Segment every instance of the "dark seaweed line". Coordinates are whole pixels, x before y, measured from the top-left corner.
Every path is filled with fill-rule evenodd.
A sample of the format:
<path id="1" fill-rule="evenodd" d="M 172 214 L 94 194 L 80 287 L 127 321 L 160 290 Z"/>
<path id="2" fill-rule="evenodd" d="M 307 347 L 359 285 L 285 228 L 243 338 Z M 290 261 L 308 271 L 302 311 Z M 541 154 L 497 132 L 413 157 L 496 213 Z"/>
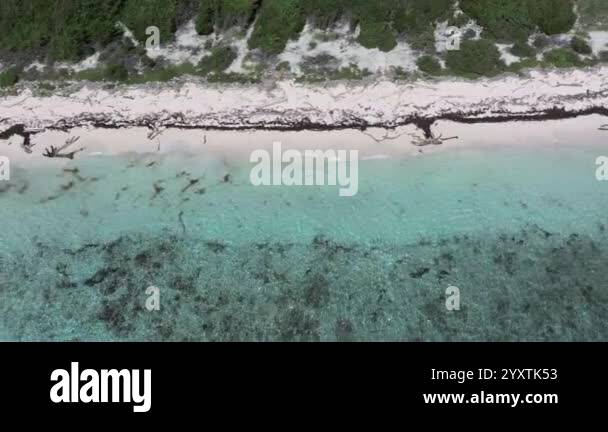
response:
<path id="1" fill-rule="evenodd" d="M 468 113 L 456 112 L 427 117 L 415 115 L 407 117 L 391 123 L 373 123 L 355 117 L 343 122 L 329 124 L 315 122 L 307 118 L 297 121 L 248 124 L 244 122 L 236 124 L 202 125 L 190 125 L 178 121 L 157 123 L 148 118 L 129 122 L 104 120 L 94 117 L 81 117 L 71 123 L 67 121 L 61 121 L 44 129 L 68 132 L 72 129 L 84 126 L 101 129 L 121 129 L 137 127 L 143 127 L 153 130 L 160 126 L 167 129 L 225 131 L 254 131 L 258 130 L 277 131 L 333 131 L 355 129 L 364 130 L 371 128 L 393 129 L 409 125 L 414 125 L 424 132 L 426 139 L 432 136 L 431 127 L 436 121 L 445 120 L 464 124 L 501 123 L 519 121 L 544 121 L 570 119 L 595 114 L 608 117 L 608 108 L 603 106 L 596 106 L 581 110 L 570 110 L 555 107 L 551 109 L 524 113 L 511 113 L 507 111 L 496 111 L 489 115 L 483 110 Z M 45 131 L 28 131 L 25 124 L 16 124 L 0 133 L 0 139 L 6 140 L 15 135 L 22 136 L 25 140 L 24 145 L 28 145 L 32 136 Z"/>

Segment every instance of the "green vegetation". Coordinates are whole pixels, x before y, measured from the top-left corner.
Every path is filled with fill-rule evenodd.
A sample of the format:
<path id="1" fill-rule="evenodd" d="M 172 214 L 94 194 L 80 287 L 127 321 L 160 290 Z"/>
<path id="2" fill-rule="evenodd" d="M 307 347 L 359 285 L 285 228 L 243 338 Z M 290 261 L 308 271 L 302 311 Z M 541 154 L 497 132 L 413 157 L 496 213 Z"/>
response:
<path id="1" fill-rule="evenodd" d="M 12 86 L 18 82 L 19 78 L 17 72 L 14 68 L 12 68 L 0 73 L 0 88 L 3 88 Z"/>
<path id="2" fill-rule="evenodd" d="M 405 34 L 415 39 L 424 33 L 427 37 L 423 45 L 427 46 L 428 36 L 432 31 L 436 20 L 449 18 L 452 14 L 455 0 L 384 0 L 380 2 L 365 0 L 263 0 L 258 16 L 258 20 L 250 46 L 254 48 L 260 48 L 270 54 L 276 54 L 282 51 L 289 38 L 296 38 L 308 17 L 319 28 L 326 29 L 342 18 L 349 18 L 353 26 L 359 25 L 361 30 L 357 40 L 366 48 L 377 48 L 383 51 L 389 51 L 396 46 L 398 37 Z"/>
<path id="3" fill-rule="evenodd" d="M 371 75 L 370 71 L 366 69 L 361 70 L 356 64 L 351 64 L 347 67 L 343 67 L 339 69 L 334 73 L 329 75 L 328 79 L 333 80 L 359 80 Z"/>
<path id="4" fill-rule="evenodd" d="M 349 66 L 327 71 L 325 74 L 306 74 L 301 76 L 296 79 L 297 82 L 315 83 L 327 81 L 347 80 L 351 81 L 360 80 L 372 74 L 370 71 L 366 69 L 361 70 L 357 65 L 353 64 Z"/>
<path id="5" fill-rule="evenodd" d="M 530 46 L 527 42 L 521 41 L 517 41 L 510 50 L 511 54 L 519 57 L 526 58 L 534 57 L 536 55 L 536 51 L 534 47 Z"/>
<path id="6" fill-rule="evenodd" d="M 248 75 L 237 73 L 225 73 L 224 72 L 211 75 L 207 78 L 209 82 L 217 83 L 236 84 L 251 84 L 260 82 L 260 77 L 253 75 Z"/>
<path id="7" fill-rule="evenodd" d="M 592 53 L 592 49 L 591 47 L 586 40 L 578 36 L 576 36 L 572 38 L 571 43 L 571 48 L 576 52 L 580 54 L 587 55 L 593 54 Z"/>
<path id="8" fill-rule="evenodd" d="M 548 51 L 544 55 L 544 61 L 550 65 L 555 66 L 553 67 L 563 68 L 580 66 L 583 64 L 579 57 L 575 51 L 569 48 L 559 48 Z"/>
<path id="9" fill-rule="evenodd" d="M 175 17 L 177 0 L 126 0 L 119 16 L 120 20 L 131 30 L 138 41 L 143 42 L 147 39 L 146 30 L 149 26 L 154 26 L 159 27 L 161 38 L 166 38 L 175 32 L 176 28 Z"/>
<path id="10" fill-rule="evenodd" d="M 576 16 L 574 13 L 574 4 L 573 0 L 528 0 L 527 4 L 531 20 L 543 33 L 550 35 L 568 32 L 572 28 L 576 21 Z"/>
<path id="11" fill-rule="evenodd" d="M 83 71 L 77 73 L 70 78 L 93 81 L 102 81 L 119 82 L 131 84 L 139 84 L 149 82 L 165 82 L 184 75 L 207 76 L 209 81 L 218 82 L 244 82 L 248 80 L 244 76 L 228 74 L 223 73 L 227 67 L 229 67 L 236 55 L 233 49 L 229 47 L 218 47 L 213 50 L 211 55 L 203 58 L 197 66 L 187 63 L 155 68 L 146 71 L 142 74 L 129 74 L 126 68 L 121 64 L 111 64 L 107 66 Z"/>
<path id="12" fill-rule="evenodd" d="M 581 22 L 583 25 L 598 29 L 608 29 L 608 2 L 604 0 L 578 0 L 578 10 L 581 18 Z"/>
<path id="13" fill-rule="evenodd" d="M 385 3 L 373 1 L 368 2 L 354 1 L 348 7 L 349 14 L 351 14 L 355 23 L 359 24 L 360 28 L 360 33 L 357 41 L 366 48 L 377 48 L 385 52 L 393 49 L 397 44 L 397 32 L 392 21 L 392 11 L 386 7 Z"/>
<path id="14" fill-rule="evenodd" d="M 322 0 L 310 0 L 306 5 L 305 12 L 317 28 L 326 29 L 330 27 L 347 14 L 347 6 L 348 2 L 343 0 L 334 1 Z"/>
<path id="15" fill-rule="evenodd" d="M 417 65 L 420 70 L 425 73 L 431 75 L 438 75 L 442 73 L 442 69 L 441 65 L 437 59 L 432 56 L 427 55 L 420 57 L 417 61 Z"/>
<path id="16" fill-rule="evenodd" d="M 308 17 L 320 28 L 327 28 L 343 17 L 349 18 L 353 24 L 361 27 L 360 42 L 367 47 L 387 50 L 394 46 L 398 37 L 402 35 L 415 38 L 428 33 L 436 20 L 450 20 L 451 25 L 463 25 L 471 17 L 483 25 L 490 36 L 500 41 L 522 40 L 538 28 L 549 35 L 570 30 L 574 22 L 573 0 L 463 0 L 459 3 L 465 14 L 453 17 L 454 0 L 220 0 L 60 0 L 3 0 L 0 4 L 0 49 L 16 50 L 33 49 L 41 50 L 57 59 L 72 60 L 92 52 L 96 46 L 103 46 L 120 37 L 120 32 L 115 25 L 118 20 L 128 26 L 138 40 L 143 41 L 147 38 L 145 31 L 148 26 L 158 26 L 164 41 L 175 31 L 178 17 L 185 11 L 195 18 L 199 34 L 211 34 L 215 29 L 221 31 L 233 26 L 247 27 L 257 15 L 258 22 L 250 45 L 271 54 L 279 53 L 290 38 L 297 37 Z M 580 0 L 580 9 L 586 17 L 608 15 L 608 7 L 604 0 Z"/>
<path id="17" fill-rule="evenodd" d="M 363 46 L 367 48 L 376 48 L 386 52 L 391 51 L 397 45 L 396 34 L 389 22 L 370 22 L 361 26 L 361 30 L 357 41 Z"/>
<path id="18" fill-rule="evenodd" d="M 411 72 L 405 70 L 402 66 L 393 67 L 395 66 L 391 67 L 391 73 L 392 77 L 396 80 L 410 80 L 415 74 Z"/>
<path id="19" fill-rule="evenodd" d="M 459 51 L 448 51 L 446 58 L 446 63 L 449 70 L 454 74 L 472 78 L 483 76 L 494 76 L 498 74 L 506 67 L 500 58 L 500 54 L 493 41 L 482 39 L 480 40 L 471 40 L 463 41 Z"/>
<path id="20" fill-rule="evenodd" d="M 129 78 L 129 74 L 125 66 L 121 64 L 111 64 L 106 67 L 106 73 L 105 75 L 109 81 L 125 81 Z"/>
<path id="21" fill-rule="evenodd" d="M 145 31 L 148 26 L 159 26 L 162 37 L 167 38 L 175 31 L 175 18 L 176 6 L 181 0 L 64 0 L 60 1 L 38 0 L 1 0 L 0 5 L 0 26 L 3 30 L 0 34 L 0 50 L 18 51 L 31 50 L 44 53 L 52 60 L 77 60 L 91 54 L 96 50 L 121 37 L 121 32 L 115 24 L 120 21 L 129 27 L 139 41 L 144 41 L 147 37 Z"/>
<path id="22" fill-rule="evenodd" d="M 519 62 L 513 63 L 506 67 L 505 71 L 515 73 L 519 73 L 527 69 L 536 68 L 536 67 L 545 66 L 539 61 L 534 57 L 532 58 L 525 58 Z"/>
<path id="23" fill-rule="evenodd" d="M 264 0 L 258 14 L 257 24 L 249 41 L 249 48 L 260 48 L 268 54 L 280 54 L 284 49 L 288 40 L 298 36 L 305 24 L 305 17 L 303 13 L 303 3 L 299 0 Z"/>
<path id="24" fill-rule="evenodd" d="M 199 14 L 196 21 L 196 27 L 199 34 L 204 35 L 208 35 L 214 32 L 216 28 L 221 31 L 234 26 L 246 27 L 252 20 L 254 16 L 259 2 L 255 0 L 199 0 L 200 4 Z"/>
<path id="25" fill-rule="evenodd" d="M 417 61 L 420 71 L 430 75 L 453 74 L 469 77 L 493 76 L 505 71 L 517 72 L 530 66 L 565 67 L 588 64 L 592 61 L 606 61 L 606 54 L 584 61 L 580 55 L 592 55 L 591 49 L 584 37 L 574 36 L 569 47 L 555 49 L 555 44 L 542 34 L 536 37 L 532 44 L 528 43 L 529 36 L 539 31 L 551 35 L 570 31 L 575 23 L 574 0 L 459 0 L 463 13 L 454 16 L 456 0 L 87 0 L 1 0 L 0 8 L 0 59 L 17 67 L 0 75 L 0 85 L 9 86 L 19 79 L 60 79 L 67 78 L 127 82 L 166 81 L 183 74 L 199 75 L 215 82 L 257 82 L 268 71 L 289 71 L 288 65 L 277 66 L 277 57 L 289 41 L 298 38 L 307 20 L 319 29 L 310 48 L 343 36 L 332 31 L 332 26 L 343 19 L 354 29 L 361 28 L 356 40 L 365 47 L 389 52 L 403 39 L 422 56 Z M 246 74 L 224 73 L 238 54 L 227 45 L 216 46 L 217 40 L 211 37 L 204 48 L 211 53 L 197 65 L 172 65 L 161 57 L 150 59 L 140 44 L 137 48 L 123 38 L 123 32 L 116 24 L 120 21 L 133 32 L 135 38 L 143 43 L 148 37 L 146 30 L 150 25 L 160 28 L 162 43 L 170 42 L 178 26 L 194 18 L 198 34 L 222 33 L 235 26 L 243 30 L 256 23 L 248 43 L 255 58 Z M 305 80 L 360 79 L 371 73 L 354 65 L 343 67 L 342 62 L 329 56 L 306 57 L 301 65 Z M 435 23 L 446 21 L 451 25 L 462 27 L 472 19 L 485 28 L 479 41 L 471 28 L 461 42 L 461 50 L 437 54 L 435 47 Z M 24 72 L 23 67 L 35 60 L 51 63 L 57 61 L 78 61 L 100 50 L 102 66 L 77 73 L 50 71 L 44 73 Z M 608 29 L 608 0 L 576 0 L 583 24 Z M 507 67 L 500 59 L 495 42 L 514 44 L 509 51 L 523 60 Z M 400 77 L 411 76 L 397 66 L 393 75 Z M 543 61 L 536 61 L 536 52 L 545 52 Z M 445 59 L 447 69 L 441 68 L 440 59 Z M 143 72 L 136 65 L 143 65 Z"/>
<path id="26" fill-rule="evenodd" d="M 462 0 L 460 4 L 463 11 L 477 21 L 491 37 L 507 42 L 527 39 L 537 28 L 547 34 L 555 34 L 569 31 L 575 23 L 576 17 L 573 11 L 573 0 Z"/>
<path id="27" fill-rule="evenodd" d="M 534 47 L 540 50 L 547 48 L 550 44 L 550 40 L 547 36 L 543 35 L 539 35 L 534 38 L 533 43 Z"/>
<path id="28" fill-rule="evenodd" d="M 222 72 L 230 66 L 237 56 L 237 52 L 233 48 L 226 46 L 222 47 L 217 47 L 213 48 L 210 55 L 201 60 L 198 66 L 198 72 L 203 75 L 206 75 L 210 73 L 218 73 Z"/>
<path id="29" fill-rule="evenodd" d="M 394 0 L 393 4 L 395 28 L 399 33 L 410 35 L 417 34 L 427 31 L 430 27 L 434 27 L 434 22 L 440 20 L 446 20 L 453 16 L 453 8 L 456 2 L 452 0 Z"/>
<path id="30" fill-rule="evenodd" d="M 371 74 L 367 69 L 362 70 L 355 64 L 351 64 L 346 67 L 341 67 L 338 59 L 328 54 L 322 54 L 312 57 L 305 57 L 301 65 L 301 69 L 304 74 L 299 81 L 312 82 L 319 82 L 329 80 L 359 80 Z"/>
<path id="31" fill-rule="evenodd" d="M 179 76 L 187 75 L 195 75 L 197 74 L 195 66 L 189 63 L 185 63 L 180 65 L 170 66 L 147 71 L 140 75 L 134 75 L 130 76 L 128 81 L 129 83 L 138 84 L 150 82 L 167 82 Z"/>
<path id="32" fill-rule="evenodd" d="M 102 2 L 95 0 L 87 0 L 54 2 L 46 0 L 1 0 L 0 5 L 0 49 L 14 52 L 27 50 L 44 51 L 51 59 L 66 60 L 75 60 L 93 52 L 95 45 L 105 45 L 119 33 L 114 24 L 117 20 L 119 9 L 122 2 L 118 0 L 110 0 Z"/>

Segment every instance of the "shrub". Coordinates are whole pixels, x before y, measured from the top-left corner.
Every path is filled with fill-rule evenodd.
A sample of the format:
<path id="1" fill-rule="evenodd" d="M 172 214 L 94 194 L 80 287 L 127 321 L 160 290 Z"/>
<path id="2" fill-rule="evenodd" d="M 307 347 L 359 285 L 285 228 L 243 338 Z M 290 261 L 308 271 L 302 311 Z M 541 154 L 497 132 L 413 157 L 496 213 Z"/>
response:
<path id="1" fill-rule="evenodd" d="M 411 78 L 413 74 L 407 71 L 402 67 L 400 66 L 396 66 L 398 67 L 391 67 L 391 72 L 395 80 L 407 80 Z"/>
<path id="2" fill-rule="evenodd" d="M 196 29 L 199 35 L 208 35 L 214 33 L 215 19 L 215 5 L 213 1 L 205 0 L 201 0 L 199 13 L 196 19 L 195 23 Z"/>
<path id="3" fill-rule="evenodd" d="M 605 25 L 606 17 L 608 14 L 608 3 L 604 0 L 579 0 L 577 8 L 582 24 L 586 26 L 589 25 L 598 26 L 602 29 Z"/>
<path id="4" fill-rule="evenodd" d="M 129 74 L 127 68 L 122 64 L 111 64 L 106 67 L 105 79 L 112 81 L 118 81 L 122 82 L 127 80 L 129 78 Z"/>
<path id="5" fill-rule="evenodd" d="M 199 13 L 196 20 L 196 27 L 199 34 L 206 35 L 213 33 L 216 27 L 219 31 L 235 26 L 247 26 L 252 19 L 255 13 L 257 4 L 255 0 L 199 0 L 200 4 Z"/>
<path id="6" fill-rule="evenodd" d="M 550 42 L 549 38 L 547 36 L 543 35 L 539 35 L 533 39 L 533 45 L 538 49 L 543 49 L 549 46 Z"/>
<path id="7" fill-rule="evenodd" d="M 517 73 L 523 70 L 538 67 L 540 63 L 536 58 L 526 58 L 520 61 L 510 64 L 506 69 L 507 71 Z"/>
<path id="8" fill-rule="evenodd" d="M 349 2 L 342 0 L 335 0 L 331 1 L 325 0 L 309 0 L 304 2 L 305 12 L 306 16 L 310 18 L 312 22 L 317 28 L 328 29 L 347 13 L 347 9 L 349 6 Z"/>
<path id="9" fill-rule="evenodd" d="M 220 73 L 212 74 L 207 78 L 209 82 L 218 83 L 244 84 L 250 84 L 257 83 L 260 81 L 258 77 L 239 73 L 226 73 L 222 72 Z"/>
<path id="10" fill-rule="evenodd" d="M 19 77 L 16 68 L 12 68 L 0 73 L 0 88 L 2 88 L 9 87 L 14 85 L 19 81 Z"/>
<path id="11" fill-rule="evenodd" d="M 435 37 L 434 32 L 430 29 L 421 33 L 408 35 L 408 39 L 407 40 L 410 46 L 414 49 L 430 53 L 436 53 Z"/>
<path id="12" fill-rule="evenodd" d="M 592 54 L 592 49 L 586 40 L 580 37 L 576 36 L 572 38 L 570 45 L 573 50 L 579 54 L 588 55 Z"/>
<path id="13" fill-rule="evenodd" d="M 1 0 L 0 5 L 0 48 L 8 49 L 13 51 L 22 50 L 37 50 L 44 49 L 46 53 L 59 60 L 75 60 L 90 53 L 94 44 L 106 44 L 114 38 L 118 33 L 115 25 L 122 0 L 109 0 L 102 2 L 95 0 L 52 1 L 44 0 Z"/>
<path id="14" fill-rule="evenodd" d="M 96 68 L 83 70 L 72 74 L 66 71 L 66 76 L 77 80 L 94 81 L 103 81 L 107 79 L 108 73 L 107 67 L 100 67 L 102 66 Z"/>
<path id="15" fill-rule="evenodd" d="M 511 53 L 516 56 L 526 58 L 532 57 L 536 55 L 536 50 L 531 46 L 527 43 L 522 41 L 517 41 L 510 50 Z"/>
<path id="16" fill-rule="evenodd" d="M 433 26 L 435 21 L 446 20 L 453 17 L 453 8 L 455 4 L 455 0 L 417 0 L 401 1 L 397 0 L 392 6 L 390 1 L 386 2 L 388 7 L 394 10 L 394 22 L 395 30 L 400 33 L 404 33 L 409 35 L 422 32 Z"/>
<path id="17" fill-rule="evenodd" d="M 448 51 L 446 57 L 446 63 L 449 70 L 456 74 L 469 77 L 482 76 L 494 76 L 501 72 L 505 66 L 500 57 L 500 54 L 495 44 L 491 41 L 484 39 L 472 40 L 463 41 L 460 46 L 460 50 Z"/>
<path id="18" fill-rule="evenodd" d="M 460 3 L 463 11 L 467 14 L 472 17 L 494 38 L 501 41 L 524 40 L 534 29 L 534 24 L 527 12 L 527 0 L 462 0 Z"/>
<path id="19" fill-rule="evenodd" d="M 538 28 L 546 34 L 555 34 L 569 31 L 573 26 L 576 20 L 573 8 L 573 0 L 462 0 L 460 4 L 463 11 L 475 19 L 493 37 L 500 41 L 509 41 L 524 40 Z"/>
<path id="20" fill-rule="evenodd" d="M 576 52 L 571 49 L 567 48 L 558 48 L 547 52 L 544 56 L 544 60 L 549 64 L 556 67 L 562 68 L 580 66 L 582 63 L 579 57 Z"/>
<path id="21" fill-rule="evenodd" d="M 258 14 L 257 22 L 252 34 L 248 42 L 250 49 L 259 48 L 268 54 L 275 55 L 281 53 L 284 49 L 289 39 L 296 38 L 304 27 L 305 21 L 305 17 L 303 13 L 302 3 L 298 0 L 264 0 Z"/>
<path id="22" fill-rule="evenodd" d="M 477 33 L 474 29 L 470 28 L 468 29 L 467 29 L 463 35 L 463 39 L 466 40 L 474 39 L 477 35 Z"/>
<path id="23" fill-rule="evenodd" d="M 175 65 L 148 71 L 141 75 L 132 76 L 129 80 L 130 83 L 164 82 L 166 82 L 178 76 L 188 74 L 196 74 L 195 66 L 187 62 L 179 65 Z"/>
<path id="24" fill-rule="evenodd" d="M 430 75 L 439 75 L 442 71 L 441 65 L 438 60 L 434 57 L 429 55 L 426 55 L 419 58 L 416 63 L 418 67 L 421 71 Z"/>
<path id="25" fill-rule="evenodd" d="M 576 16 L 574 13 L 574 5 L 573 0 L 528 0 L 528 9 L 533 22 L 542 32 L 549 35 L 563 33 L 567 32 L 571 30 L 576 21 Z"/>
<path id="26" fill-rule="evenodd" d="M 383 22 L 365 21 L 361 23 L 361 30 L 357 40 L 363 46 L 367 48 L 377 48 L 385 52 L 391 51 L 397 44 L 396 37 L 396 33 L 389 22 Z"/>
<path id="27" fill-rule="evenodd" d="M 0 48 L 12 50 L 42 50 L 54 60 L 77 60 L 94 52 L 96 47 L 103 46 L 120 37 L 120 30 L 116 28 L 116 22 L 121 21 L 132 31 L 137 39 L 143 42 L 147 37 L 145 30 L 149 25 L 159 26 L 163 40 L 167 40 L 175 30 L 175 6 L 179 0 L 60 0 L 1 0 L 0 5 Z"/>
<path id="28" fill-rule="evenodd" d="M 291 67 L 289 62 L 287 61 L 282 61 L 276 65 L 275 70 L 278 71 L 290 72 L 291 71 Z"/>
<path id="29" fill-rule="evenodd" d="M 198 66 L 198 70 L 202 75 L 206 75 L 210 73 L 220 73 L 227 69 L 237 57 L 237 53 L 231 46 L 219 46 L 212 49 L 211 53 L 209 56 L 202 58 Z"/>
<path id="30" fill-rule="evenodd" d="M 329 54 L 324 53 L 314 56 L 307 56 L 303 58 L 300 66 L 304 74 L 310 76 L 319 76 L 317 75 L 325 76 L 338 69 L 340 65 L 339 59 Z"/>
<path id="31" fill-rule="evenodd" d="M 367 68 L 362 70 L 355 64 L 351 64 L 347 67 L 343 67 L 338 70 L 332 74 L 330 74 L 329 79 L 336 80 L 360 80 L 372 74 Z"/>

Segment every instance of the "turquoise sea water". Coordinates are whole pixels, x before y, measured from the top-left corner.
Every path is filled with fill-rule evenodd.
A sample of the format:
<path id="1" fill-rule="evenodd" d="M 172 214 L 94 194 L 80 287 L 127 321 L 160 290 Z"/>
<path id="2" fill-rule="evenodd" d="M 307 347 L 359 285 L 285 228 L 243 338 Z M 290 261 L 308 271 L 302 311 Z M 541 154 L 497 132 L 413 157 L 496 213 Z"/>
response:
<path id="1" fill-rule="evenodd" d="M 20 340 L 476 340 L 608 340 L 608 183 L 595 180 L 595 157 L 607 153 L 603 147 L 584 146 L 546 149 L 505 148 L 449 151 L 412 158 L 360 161 L 359 193 L 353 198 L 340 198 L 336 187 L 253 187 L 249 181 L 250 165 L 201 154 L 161 154 L 83 157 L 65 167 L 52 161 L 37 168 L 13 167 L 11 182 L 0 182 L 0 339 Z M 148 286 L 159 287 L 161 307 L 158 312 L 145 309 Z M 460 311 L 448 311 L 445 306 L 448 286 L 460 288 Z"/>

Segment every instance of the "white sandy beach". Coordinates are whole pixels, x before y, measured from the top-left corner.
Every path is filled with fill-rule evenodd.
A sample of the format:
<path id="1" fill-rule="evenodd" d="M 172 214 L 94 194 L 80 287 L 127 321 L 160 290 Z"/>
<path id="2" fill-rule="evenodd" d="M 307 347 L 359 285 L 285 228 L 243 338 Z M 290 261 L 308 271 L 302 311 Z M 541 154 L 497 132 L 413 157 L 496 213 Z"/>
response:
<path id="1" fill-rule="evenodd" d="M 556 109 L 572 113 L 608 106 L 608 66 L 579 70 L 553 71 L 530 71 L 526 77 L 510 76 L 472 81 L 461 79 L 407 82 L 375 81 L 354 83 L 336 83 L 316 86 L 287 82 L 271 83 L 265 86 L 218 85 L 208 84 L 191 77 L 169 83 L 119 87 L 109 90 L 102 84 L 79 84 L 48 97 L 36 97 L 27 84 L 22 84 L 18 93 L 0 98 L 0 132 L 19 123 L 27 127 L 58 128 L 86 127 L 91 125 L 116 126 L 144 126 L 150 128 L 162 128 L 166 126 L 234 129 L 249 128 L 273 128 L 292 129 L 309 125 L 320 128 L 354 127 L 367 126 L 391 127 L 402 124 L 413 117 L 436 118 L 453 114 L 465 118 L 484 118 L 525 115 L 534 116 Z"/>
<path id="2" fill-rule="evenodd" d="M 170 128 L 150 139 L 148 129 L 141 127 L 114 129 L 86 128 L 78 127 L 67 132 L 48 131 L 32 136 L 32 153 L 26 153 L 21 146 L 23 138 L 15 136 L 8 140 L 0 140 L 0 155 L 6 156 L 18 166 L 35 166 L 41 164 L 68 164 L 69 160 L 60 158 L 50 159 L 42 156 L 45 149 L 51 146 L 60 147 L 70 137 L 80 137 L 68 150 L 84 149 L 76 155 L 76 159 L 125 154 L 149 154 L 162 156 L 174 152 L 209 156 L 214 159 L 232 161 L 239 163 L 248 161 L 252 151 L 258 149 L 272 150 L 273 142 L 280 141 L 286 149 L 359 150 L 359 160 L 421 157 L 439 152 L 460 151 L 486 151 L 506 146 L 513 147 L 548 149 L 569 146 L 578 147 L 602 145 L 608 138 L 608 131 L 599 130 L 599 126 L 607 122 L 601 115 L 589 115 L 570 119 L 539 121 L 517 121 L 497 123 L 466 124 L 450 121 L 439 120 L 432 128 L 434 133 L 445 137 L 458 136 L 440 145 L 417 146 L 413 144 L 414 137 L 423 134 L 414 125 L 408 125 L 391 130 L 372 128 L 365 131 L 354 129 L 327 131 L 207 130 L 208 131 Z"/>
<path id="3" fill-rule="evenodd" d="M 83 148 L 76 158 L 132 152 L 153 153 L 176 151 L 203 153 L 246 161 L 253 150 L 261 148 L 271 149 L 273 141 L 281 141 L 286 148 L 311 149 L 358 149 L 362 160 L 414 156 L 464 148 L 490 148 L 497 145 L 554 146 L 596 144 L 604 142 L 608 132 L 597 129 L 608 120 L 597 114 L 558 120 L 504 122 L 510 118 L 536 118 L 549 110 L 560 109 L 567 113 L 579 113 L 608 106 L 608 66 L 591 69 L 543 72 L 535 70 L 525 77 L 508 76 L 489 80 L 472 81 L 460 79 L 399 83 L 384 81 L 310 86 L 289 82 L 277 82 L 275 87 L 210 85 L 194 79 L 142 86 L 119 87 L 109 91 L 99 84 L 81 84 L 48 97 L 38 97 L 23 83 L 16 94 L 0 98 L 0 133 L 17 124 L 43 132 L 31 135 L 31 153 L 24 151 L 22 136 L 14 135 L 7 140 L 0 140 L 0 154 L 18 163 L 51 163 L 41 155 L 50 146 L 61 147 L 69 137 L 80 137 L 67 151 Z M 422 137 L 422 131 L 412 124 L 399 126 L 415 117 L 435 119 L 455 115 L 458 119 L 483 118 L 491 123 L 469 124 L 448 120 L 436 120 L 432 127 L 434 136 L 459 137 L 439 145 L 415 146 L 416 137 Z M 65 164 L 67 159 L 55 159 L 52 163 Z M 356 127 L 370 125 L 364 132 Z M 492 123 L 492 119 L 499 117 L 501 122 Z"/>

